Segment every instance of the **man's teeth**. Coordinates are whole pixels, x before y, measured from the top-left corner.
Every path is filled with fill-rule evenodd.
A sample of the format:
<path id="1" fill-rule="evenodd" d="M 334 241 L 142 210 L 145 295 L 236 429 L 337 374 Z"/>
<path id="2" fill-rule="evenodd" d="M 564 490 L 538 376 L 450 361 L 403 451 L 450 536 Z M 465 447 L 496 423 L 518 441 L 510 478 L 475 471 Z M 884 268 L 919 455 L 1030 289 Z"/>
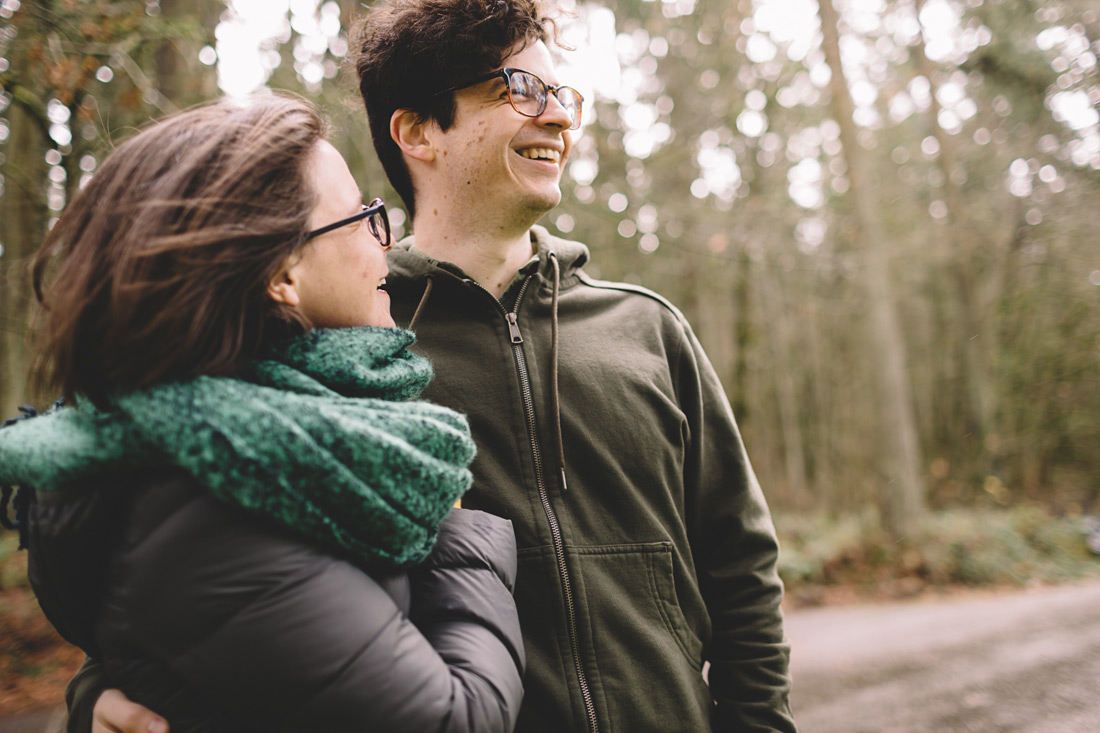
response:
<path id="1" fill-rule="evenodd" d="M 560 161 L 560 153 L 556 150 L 545 148 L 529 148 L 518 151 L 521 156 L 532 159 L 544 159 L 552 161 L 556 163 Z"/>

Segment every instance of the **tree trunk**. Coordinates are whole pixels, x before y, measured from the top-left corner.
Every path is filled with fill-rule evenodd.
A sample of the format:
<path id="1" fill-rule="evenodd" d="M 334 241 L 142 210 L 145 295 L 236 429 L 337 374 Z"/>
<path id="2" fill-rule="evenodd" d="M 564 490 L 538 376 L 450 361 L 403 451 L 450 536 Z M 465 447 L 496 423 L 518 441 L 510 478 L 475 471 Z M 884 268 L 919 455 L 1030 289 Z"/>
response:
<path id="1" fill-rule="evenodd" d="M 0 244 L 4 248 L 0 260 L 0 419 L 14 416 L 18 405 L 35 401 L 27 394 L 26 377 L 27 358 L 26 339 L 33 301 L 28 270 L 29 262 L 41 244 L 46 232 L 46 201 L 48 166 L 44 158 L 49 145 L 45 104 L 34 91 L 44 86 L 31 80 L 37 77 L 29 59 L 28 47 L 39 35 L 34 13 L 22 12 L 12 21 L 19 33 L 8 54 L 11 65 L 8 89 L 12 99 L 7 115 L 9 130 L 2 169 L 4 191 L 0 199 Z"/>
<path id="2" fill-rule="evenodd" d="M 769 350 L 774 367 L 771 371 L 775 378 L 775 391 L 778 407 L 785 473 L 788 486 L 787 494 L 790 505 L 806 508 L 809 497 L 802 432 L 800 428 L 798 392 L 795 377 L 799 360 L 794 355 L 793 309 L 785 300 L 781 286 L 775 282 L 774 268 L 766 268 L 758 278 L 765 304 L 766 321 L 772 325 L 768 330 Z"/>
<path id="3" fill-rule="evenodd" d="M 159 46 L 155 55 L 157 90 L 163 100 L 168 102 L 160 108 L 170 110 L 184 108 L 218 95 L 216 75 L 198 60 L 199 50 L 208 40 L 213 42 L 213 32 L 225 3 L 212 0 L 160 0 L 161 16 L 177 30 Z M 199 37 L 204 34 L 211 37 L 205 40 Z"/>
<path id="4" fill-rule="evenodd" d="M 888 246 L 878 219 L 877 204 L 865 178 L 867 169 L 853 119 L 853 105 L 841 62 L 839 47 L 839 18 L 831 0 L 819 0 L 824 54 L 832 72 L 830 83 L 831 109 L 838 125 L 850 183 L 849 194 L 857 221 L 856 248 L 864 257 L 863 275 L 869 310 L 867 323 L 876 358 L 876 392 L 868 399 L 878 407 L 883 439 L 881 451 L 882 482 L 879 488 L 879 508 L 884 527 L 898 539 L 912 535 L 924 510 L 924 500 L 919 441 L 907 372 L 907 355 L 893 293 L 888 257 Z"/>
<path id="5" fill-rule="evenodd" d="M 996 406 L 990 354 L 995 350 L 995 326 L 984 322 L 978 313 L 981 306 L 977 301 L 978 279 L 970 243 L 981 241 L 963 215 L 965 208 L 956 177 L 960 173 L 955 142 L 939 125 L 940 105 L 938 97 L 939 87 L 936 67 L 927 57 L 924 46 L 926 42 L 922 25 L 922 43 L 912 47 L 919 71 L 928 81 L 930 88 L 930 131 L 939 144 L 938 162 L 944 178 L 943 197 L 947 212 L 943 225 L 932 236 L 941 249 L 940 264 L 948 268 L 950 280 L 954 282 L 964 333 L 963 355 L 969 407 L 982 450 L 989 450 L 987 437 L 995 433 Z M 925 0 L 915 0 L 915 11 L 918 22 Z"/>

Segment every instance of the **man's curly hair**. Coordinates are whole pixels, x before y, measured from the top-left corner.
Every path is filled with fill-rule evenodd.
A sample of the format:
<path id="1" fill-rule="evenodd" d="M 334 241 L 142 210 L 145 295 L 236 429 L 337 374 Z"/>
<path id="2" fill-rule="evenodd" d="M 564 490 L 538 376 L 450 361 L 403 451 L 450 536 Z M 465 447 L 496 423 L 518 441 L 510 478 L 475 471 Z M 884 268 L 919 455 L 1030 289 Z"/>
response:
<path id="1" fill-rule="evenodd" d="M 422 121 L 434 120 L 444 131 L 454 124 L 455 103 L 453 94 L 441 95 L 437 93 L 498 68 L 506 57 L 532 43 L 559 39 L 558 24 L 538 0 L 381 0 L 352 26 L 350 62 L 357 74 L 360 92 L 366 107 L 374 147 L 390 181 L 413 217 L 415 211 L 413 184 L 401 152 L 390 136 L 389 124 L 395 110 L 412 110 Z"/>

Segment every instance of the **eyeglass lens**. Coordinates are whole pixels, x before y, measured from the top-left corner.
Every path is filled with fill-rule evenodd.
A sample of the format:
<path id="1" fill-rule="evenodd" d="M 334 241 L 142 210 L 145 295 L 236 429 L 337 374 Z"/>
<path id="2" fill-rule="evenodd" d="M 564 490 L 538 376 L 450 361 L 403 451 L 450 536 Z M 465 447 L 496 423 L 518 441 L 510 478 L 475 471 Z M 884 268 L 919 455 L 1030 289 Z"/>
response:
<path id="1" fill-rule="evenodd" d="M 515 109 L 526 116 L 536 117 L 544 113 L 548 100 L 549 87 L 534 74 L 518 71 L 509 75 L 509 99 Z M 571 129 L 579 128 L 581 101 L 579 94 L 570 87 L 561 87 L 555 90 L 555 96 L 563 107 L 571 120 Z"/>
<path id="2" fill-rule="evenodd" d="M 391 245 L 391 232 L 388 217 L 384 206 L 383 206 L 368 216 L 367 223 L 372 235 L 378 240 L 382 247 L 388 249 Z M 372 209 L 376 202 L 372 202 Z"/>

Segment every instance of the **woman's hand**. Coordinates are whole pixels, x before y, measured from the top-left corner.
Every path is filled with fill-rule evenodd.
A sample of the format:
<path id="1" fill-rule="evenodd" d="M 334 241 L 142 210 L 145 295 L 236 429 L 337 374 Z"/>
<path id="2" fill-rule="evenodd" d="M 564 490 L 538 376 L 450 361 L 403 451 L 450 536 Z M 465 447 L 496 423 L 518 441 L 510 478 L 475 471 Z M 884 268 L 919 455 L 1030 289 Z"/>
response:
<path id="1" fill-rule="evenodd" d="M 94 707 L 93 714 L 92 733 L 168 733 L 169 729 L 167 721 L 146 708 L 129 700 L 119 689 L 107 689 L 99 697 Z"/>

